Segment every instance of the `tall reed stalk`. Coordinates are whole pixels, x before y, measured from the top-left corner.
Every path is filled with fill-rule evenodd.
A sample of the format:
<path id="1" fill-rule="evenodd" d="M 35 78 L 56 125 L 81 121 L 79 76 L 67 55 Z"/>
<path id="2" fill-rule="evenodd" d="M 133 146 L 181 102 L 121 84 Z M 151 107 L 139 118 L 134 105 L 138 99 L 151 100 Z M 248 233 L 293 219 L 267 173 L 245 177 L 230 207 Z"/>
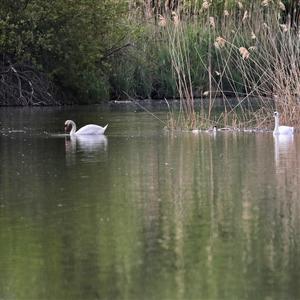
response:
<path id="1" fill-rule="evenodd" d="M 169 19 L 169 23 L 166 27 L 166 32 L 168 43 L 168 47 L 173 75 L 176 81 L 177 90 L 179 94 L 180 102 L 180 110 L 176 117 L 174 114 L 170 114 L 171 122 L 172 126 L 183 128 L 193 128 L 196 123 L 196 119 L 194 105 L 194 99 L 191 72 L 192 67 L 190 57 L 189 41 L 187 36 L 185 36 L 186 30 L 186 24 L 182 22 L 177 14 L 173 11 L 172 16 L 172 23 Z M 166 18 L 161 17 L 161 24 L 167 24 Z"/>

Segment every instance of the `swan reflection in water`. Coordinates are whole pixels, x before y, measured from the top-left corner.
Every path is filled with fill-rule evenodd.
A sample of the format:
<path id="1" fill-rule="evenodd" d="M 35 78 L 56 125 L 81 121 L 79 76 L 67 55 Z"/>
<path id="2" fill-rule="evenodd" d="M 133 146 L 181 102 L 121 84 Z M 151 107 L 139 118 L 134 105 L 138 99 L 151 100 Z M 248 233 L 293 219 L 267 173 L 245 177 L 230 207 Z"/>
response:
<path id="1" fill-rule="evenodd" d="M 270 249 L 281 248 L 279 253 L 280 257 L 288 258 L 294 256 L 294 246 L 295 240 L 299 235 L 299 220 L 300 208 L 299 203 L 300 195 L 299 184 L 300 180 L 299 169 L 299 162 L 300 162 L 297 151 L 299 144 L 299 137 L 296 135 L 289 134 L 291 135 L 282 135 L 274 136 L 274 159 L 275 173 L 271 184 L 273 188 L 270 192 L 274 194 L 269 204 L 269 212 L 271 217 L 275 219 L 269 224 L 277 224 L 273 226 L 273 233 L 271 234 L 273 242 L 270 243 Z M 289 261 L 284 259 L 282 264 L 287 265 Z M 282 244 L 277 244 L 276 240 L 280 240 Z M 272 251 L 272 255 L 277 252 Z M 282 247 L 278 247 L 278 245 L 282 245 Z M 273 261 L 277 262 L 274 258 Z"/>
<path id="2" fill-rule="evenodd" d="M 106 154 L 108 142 L 106 135 L 70 135 L 65 138 L 65 145 L 67 164 L 75 163 L 78 157 L 80 161 L 89 162 L 94 162 L 106 160 Z"/>
<path id="3" fill-rule="evenodd" d="M 275 135 L 273 136 L 274 142 L 274 148 L 275 160 L 276 170 L 277 172 L 283 169 L 289 168 L 289 162 L 293 163 L 296 154 L 294 142 L 294 135 L 290 134 L 292 135 Z"/>

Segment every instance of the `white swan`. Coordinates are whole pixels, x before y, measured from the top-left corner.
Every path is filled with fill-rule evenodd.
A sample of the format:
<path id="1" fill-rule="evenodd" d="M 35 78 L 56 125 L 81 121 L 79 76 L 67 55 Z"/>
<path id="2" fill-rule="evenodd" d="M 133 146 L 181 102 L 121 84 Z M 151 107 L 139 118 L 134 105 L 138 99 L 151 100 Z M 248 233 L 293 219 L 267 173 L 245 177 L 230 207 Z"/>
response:
<path id="1" fill-rule="evenodd" d="M 273 135 L 292 135 L 294 133 L 294 129 L 293 127 L 285 126 L 279 126 L 279 114 L 276 110 L 274 113 L 275 122 L 275 126 L 273 131 Z"/>
<path id="2" fill-rule="evenodd" d="M 90 124 L 83 127 L 76 131 L 76 126 L 75 122 L 71 120 L 67 120 L 66 122 L 65 120 L 65 131 L 66 133 L 70 126 L 71 128 L 70 133 L 71 137 L 73 135 L 103 135 L 108 125 L 108 123 L 106 126 L 102 127 L 98 125 Z"/>

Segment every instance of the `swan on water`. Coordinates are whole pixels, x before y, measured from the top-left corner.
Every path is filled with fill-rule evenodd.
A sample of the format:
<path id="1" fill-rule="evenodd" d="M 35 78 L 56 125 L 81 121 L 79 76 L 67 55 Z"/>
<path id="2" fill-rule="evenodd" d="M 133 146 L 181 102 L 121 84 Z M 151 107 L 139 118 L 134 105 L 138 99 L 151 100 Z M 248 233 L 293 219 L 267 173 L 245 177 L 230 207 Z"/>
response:
<path id="1" fill-rule="evenodd" d="M 108 125 L 107 123 L 107 125 L 103 127 L 98 125 L 90 124 L 83 127 L 76 131 L 76 126 L 75 122 L 71 120 L 67 120 L 66 122 L 65 120 L 65 132 L 68 132 L 68 131 L 71 126 L 71 130 L 69 131 L 70 135 L 103 135 Z"/>
<path id="2" fill-rule="evenodd" d="M 274 113 L 275 123 L 275 125 L 273 133 L 273 135 L 292 135 L 294 132 L 294 128 L 289 126 L 279 126 L 279 114 L 276 110 Z"/>

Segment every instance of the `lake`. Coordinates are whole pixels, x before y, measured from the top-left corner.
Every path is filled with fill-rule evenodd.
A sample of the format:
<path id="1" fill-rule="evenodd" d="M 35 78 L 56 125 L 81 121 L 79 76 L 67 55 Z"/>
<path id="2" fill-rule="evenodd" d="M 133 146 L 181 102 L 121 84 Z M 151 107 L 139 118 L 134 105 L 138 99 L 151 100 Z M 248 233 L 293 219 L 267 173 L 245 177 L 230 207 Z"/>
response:
<path id="1" fill-rule="evenodd" d="M 164 124 L 146 112 L 136 112 L 101 106 L 58 108 L 0 108 L 0 272 L 0 300 L 71 299 L 171 299 L 300 299 L 300 135 L 285 139 L 274 138 L 272 133 L 219 132 L 215 133 L 171 133 L 163 130 Z M 79 127 L 88 123 L 109 124 L 105 137 L 94 140 L 86 139 L 71 139 L 63 135 L 65 119 L 73 119 Z M 166 112 L 155 113 L 162 121 L 166 120 Z"/>

